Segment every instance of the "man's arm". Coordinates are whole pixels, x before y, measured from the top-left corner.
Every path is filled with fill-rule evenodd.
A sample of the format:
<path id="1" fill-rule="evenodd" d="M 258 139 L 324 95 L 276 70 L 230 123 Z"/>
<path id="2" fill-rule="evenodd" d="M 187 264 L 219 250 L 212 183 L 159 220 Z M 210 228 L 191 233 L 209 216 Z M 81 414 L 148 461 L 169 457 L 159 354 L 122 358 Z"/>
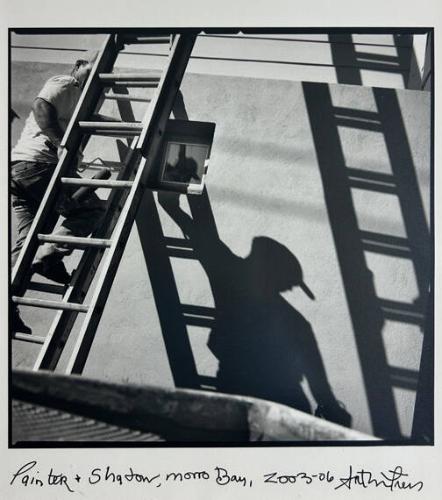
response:
<path id="1" fill-rule="evenodd" d="M 49 139 L 50 140 L 46 142 L 49 148 L 53 148 L 59 159 L 61 157 L 63 150 L 60 146 L 64 133 L 59 124 L 56 110 L 54 106 L 38 96 L 34 101 L 32 108 L 36 122 L 40 128 Z M 76 157 L 76 161 L 73 163 L 76 167 L 80 165 L 83 157 L 82 152 L 80 147 Z"/>
<path id="2" fill-rule="evenodd" d="M 301 362 L 303 366 L 304 375 L 308 382 L 312 394 L 318 405 L 314 415 L 344 426 L 351 427 L 352 417 L 347 411 L 343 403 L 337 400 L 329 383 L 324 364 L 313 332 L 309 323 L 307 324 L 304 332 L 303 347 L 304 351 Z"/>
<path id="3" fill-rule="evenodd" d="M 40 98 L 36 98 L 33 103 L 33 107 L 32 108 L 36 122 L 40 128 L 49 138 L 52 144 L 57 148 L 59 147 L 63 136 L 63 132 L 58 121 L 58 118 L 56 110 L 53 105 Z"/>

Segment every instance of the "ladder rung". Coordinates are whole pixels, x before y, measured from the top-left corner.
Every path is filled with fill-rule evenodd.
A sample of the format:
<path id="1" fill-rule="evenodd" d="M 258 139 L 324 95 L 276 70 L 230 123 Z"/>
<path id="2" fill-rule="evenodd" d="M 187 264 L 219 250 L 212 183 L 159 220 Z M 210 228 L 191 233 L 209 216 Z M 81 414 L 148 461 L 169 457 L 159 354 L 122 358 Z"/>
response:
<path id="1" fill-rule="evenodd" d="M 46 340 L 45 337 L 30 335 L 32 334 L 15 333 L 13 337 L 13 339 L 21 341 L 40 344 L 44 344 L 45 340 Z"/>
<path id="2" fill-rule="evenodd" d="M 170 36 L 164 37 L 160 37 L 128 35 L 124 35 L 122 38 L 122 42 L 125 44 L 170 44 Z"/>
<path id="3" fill-rule="evenodd" d="M 119 161 L 114 161 L 106 160 L 106 166 L 102 165 L 104 164 L 97 163 L 97 159 L 95 159 L 91 161 L 83 161 L 81 167 L 90 170 L 97 170 L 99 171 L 105 169 L 109 169 L 112 171 L 118 171 L 123 167 L 124 163 Z"/>
<path id="4" fill-rule="evenodd" d="M 132 129 L 141 130 L 142 126 L 141 122 L 119 122 L 121 121 L 109 122 L 102 121 L 95 122 L 83 121 L 79 121 L 80 128 L 95 127 L 93 128 L 107 129 L 111 130 L 116 129 Z"/>
<path id="5" fill-rule="evenodd" d="M 15 304 L 35 307 L 49 309 L 63 310 L 67 310 L 81 312 L 86 313 L 88 310 L 88 306 L 83 304 L 71 303 L 66 302 L 45 300 L 43 299 L 29 298 L 13 296 L 12 300 Z"/>
<path id="6" fill-rule="evenodd" d="M 144 82 L 152 82 L 158 83 L 161 76 L 161 72 L 151 72 L 149 73 L 103 73 L 99 74 L 99 78 L 102 82 L 109 83 L 118 83 L 121 81 Z"/>
<path id="7" fill-rule="evenodd" d="M 106 135 L 130 136 L 139 135 L 142 130 L 142 124 L 138 122 L 96 122 L 80 121 L 78 124 L 81 130 L 88 133 L 98 135 Z"/>
<path id="8" fill-rule="evenodd" d="M 113 240 L 107 239 L 89 238 L 70 236 L 63 236 L 42 234 L 38 234 L 38 239 L 43 242 L 56 243 L 64 244 L 76 248 L 91 247 L 106 248 L 111 246 Z"/>
<path id="9" fill-rule="evenodd" d="M 76 178 L 68 178 L 64 177 L 60 179 L 62 184 L 71 185 L 75 185 L 95 187 L 110 188 L 131 188 L 134 182 L 130 181 L 116 180 L 96 179 Z"/>
<path id="10" fill-rule="evenodd" d="M 66 289 L 66 287 L 62 285 L 48 284 L 50 283 L 32 282 L 28 283 L 27 288 L 29 290 L 37 291 L 47 293 L 58 294 L 63 295 Z"/>
<path id="11" fill-rule="evenodd" d="M 122 80 L 117 81 L 103 81 L 104 86 L 107 87 L 117 86 L 121 87 L 144 88 L 150 88 L 154 89 L 158 87 L 158 81 L 148 81 Z"/>
<path id="12" fill-rule="evenodd" d="M 99 75 L 101 83 L 106 86 L 112 86 L 114 85 L 121 86 L 155 88 L 157 87 L 161 76 L 161 72 L 152 72 L 148 73 L 109 73 L 107 74 L 103 73 Z"/>
<path id="13" fill-rule="evenodd" d="M 150 98 L 138 97 L 127 94 L 125 94 L 106 92 L 103 96 L 107 99 L 111 99 L 123 101 L 140 102 L 150 102 L 151 100 Z"/>

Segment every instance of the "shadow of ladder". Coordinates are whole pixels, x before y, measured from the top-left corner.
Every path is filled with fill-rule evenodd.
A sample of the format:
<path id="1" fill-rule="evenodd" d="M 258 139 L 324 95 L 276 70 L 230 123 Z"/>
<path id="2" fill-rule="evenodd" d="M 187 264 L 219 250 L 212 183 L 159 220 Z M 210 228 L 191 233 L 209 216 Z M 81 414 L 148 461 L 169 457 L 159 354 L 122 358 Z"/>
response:
<path id="1" fill-rule="evenodd" d="M 214 324 L 215 309 L 206 307 L 181 303 L 172 265 L 171 259 L 176 258 L 195 259 L 193 249 L 188 239 L 183 238 L 165 237 L 156 202 L 152 191 L 146 189 L 137 214 L 136 223 L 152 289 L 172 377 L 176 387 L 211 390 L 214 386 L 215 378 L 199 375 L 197 369 L 189 337 L 188 326 L 211 328 Z M 216 225 L 211 211 L 206 189 L 202 195 L 197 197 L 204 203 L 204 219 L 205 225 L 209 219 L 216 232 Z M 118 108 L 122 119 L 129 120 L 135 119 L 130 102 L 119 101 Z M 127 153 L 127 146 L 121 141 L 117 141 L 120 158 L 124 158 Z M 188 196 L 189 204 L 193 209 L 193 215 L 197 215 L 200 204 L 195 205 L 193 201 L 195 196 Z M 123 87 L 118 89 L 121 94 L 128 92 Z"/>
<path id="2" fill-rule="evenodd" d="M 356 50 L 352 34 L 330 34 L 329 39 L 331 50 L 331 57 L 336 70 L 337 83 L 348 84 L 363 85 L 361 70 L 370 71 L 392 75 L 399 75 L 402 79 L 404 88 L 408 88 L 409 82 L 409 76 L 412 71 L 416 76 L 419 72 L 416 58 L 413 48 L 413 36 L 408 34 L 397 34 L 393 35 L 393 44 L 384 48 L 384 52 L 387 51 L 390 53 L 379 53 L 360 50 Z M 392 49 L 396 51 L 396 56 L 391 53 Z M 374 43 L 374 49 L 380 48 Z M 385 44 L 380 44 L 381 49 Z M 371 44 L 361 44 L 364 46 Z"/>
<path id="3" fill-rule="evenodd" d="M 324 189 L 324 194 L 354 331 L 374 434 L 392 439 L 401 437 L 400 424 L 393 393 L 393 387 L 416 391 L 418 387 L 418 372 L 389 365 L 382 335 L 382 330 L 387 320 L 417 325 L 424 330 L 431 272 L 431 253 L 430 240 L 412 158 L 396 92 L 391 89 L 372 89 L 378 112 L 368 112 L 333 105 L 328 84 L 302 83 Z M 409 259 L 413 266 L 418 288 L 418 298 L 410 304 L 377 297 L 372 273 L 367 266 L 366 252 Z M 379 193 L 394 195 L 398 198 L 406 233 L 405 237 L 360 230 L 351 189 L 362 189 Z M 391 174 L 378 173 L 346 166 L 339 133 L 339 127 L 347 127 L 383 133 L 391 166 Z M 425 332 L 420 371 L 425 372 L 425 381 L 420 380 L 419 384 L 431 385 L 431 371 L 424 367 L 432 364 L 431 348 L 432 324 Z M 424 401 L 418 398 L 419 402 L 428 408 L 433 405 L 426 397 Z M 420 434 L 413 428 L 413 438 Z"/>

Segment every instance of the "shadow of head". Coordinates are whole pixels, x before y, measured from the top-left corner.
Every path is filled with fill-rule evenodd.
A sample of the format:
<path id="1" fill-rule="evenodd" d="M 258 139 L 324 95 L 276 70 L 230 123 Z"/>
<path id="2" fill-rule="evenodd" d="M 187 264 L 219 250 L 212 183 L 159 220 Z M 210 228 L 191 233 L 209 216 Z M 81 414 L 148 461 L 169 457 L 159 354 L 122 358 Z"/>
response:
<path id="1" fill-rule="evenodd" d="M 288 248 L 275 240 L 264 236 L 254 237 L 250 254 L 247 259 L 253 268 L 256 275 L 261 277 L 260 282 L 260 287 L 271 293 L 287 291 L 295 287 L 300 287 L 312 301 L 316 298 L 304 282 L 303 275 L 303 271 L 300 262 Z"/>
<path id="2" fill-rule="evenodd" d="M 198 164 L 192 156 L 187 156 L 186 145 L 180 145 L 178 152 L 178 158 L 175 164 L 167 162 L 166 167 L 166 179 L 171 180 L 177 182 L 184 182 L 188 183 L 194 180 L 199 181 L 200 177 L 198 174 Z"/>

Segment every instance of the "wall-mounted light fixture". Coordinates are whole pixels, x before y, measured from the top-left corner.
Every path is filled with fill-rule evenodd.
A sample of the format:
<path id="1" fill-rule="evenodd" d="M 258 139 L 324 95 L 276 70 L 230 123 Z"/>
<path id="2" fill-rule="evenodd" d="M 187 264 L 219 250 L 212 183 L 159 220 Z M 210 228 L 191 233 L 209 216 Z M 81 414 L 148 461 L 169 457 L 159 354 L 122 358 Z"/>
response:
<path id="1" fill-rule="evenodd" d="M 189 194 L 201 194 L 204 188 L 204 183 L 207 172 L 215 128 L 215 123 L 193 121 L 175 120 L 169 120 L 164 134 L 156 168 L 151 178 L 151 185 L 154 189 L 172 191 Z"/>

